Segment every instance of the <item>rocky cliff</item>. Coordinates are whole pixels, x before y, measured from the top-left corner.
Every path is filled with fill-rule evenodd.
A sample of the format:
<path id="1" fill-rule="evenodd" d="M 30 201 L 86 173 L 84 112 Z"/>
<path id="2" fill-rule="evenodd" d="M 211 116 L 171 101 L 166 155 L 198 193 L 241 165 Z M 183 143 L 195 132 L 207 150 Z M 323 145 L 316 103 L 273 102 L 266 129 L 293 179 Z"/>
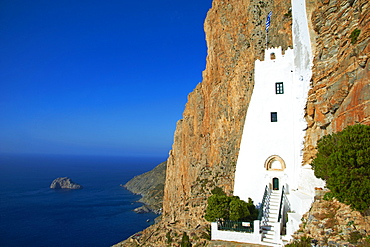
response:
<path id="1" fill-rule="evenodd" d="M 348 125 L 352 125 L 356 123 L 370 124 L 370 91 L 369 76 L 370 36 L 369 23 L 370 19 L 369 2 L 365 0 L 325 0 L 321 1 L 308 1 L 308 12 L 311 29 L 311 35 L 314 52 L 312 87 L 309 93 L 305 117 L 308 124 L 305 141 L 304 163 L 310 163 L 316 152 L 315 148 L 317 140 L 325 134 L 339 131 Z"/>
<path id="2" fill-rule="evenodd" d="M 235 167 L 246 114 L 254 83 L 253 79 L 254 61 L 263 58 L 263 52 L 266 47 L 265 34 L 265 20 L 268 12 L 273 11 L 267 47 L 292 47 L 292 39 L 290 1 L 272 0 L 265 1 L 255 0 L 214 0 L 204 24 L 208 49 L 207 63 L 202 82 L 189 95 L 183 117 L 177 124 L 173 145 L 167 163 L 166 183 L 164 193 L 163 212 L 162 221 L 143 231 L 141 237 L 128 240 L 118 246 L 164 246 L 168 244 L 177 245 L 181 240 L 181 236 L 186 232 L 192 242 L 200 246 L 206 245 L 209 236 L 207 232 L 208 224 L 203 218 L 207 197 L 215 186 L 222 187 L 228 193 L 232 193 Z M 308 123 L 305 147 L 305 163 L 309 163 L 315 153 L 316 140 L 325 134 L 342 129 L 346 125 L 358 122 L 369 124 L 369 82 L 368 78 L 369 26 L 369 8 L 366 0 L 332 0 L 308 1 L 308 14 L 312 35 L 312 44 L 315 53 L 312 84 L 306 109 L 306 119 Z M 349 37 L 356 28 L 362 31 L 354 41 Z"/>
<path id="3" fill-rule="evenodd" d="M 310 209 L 302 218 L 302 223 L 299 230 L 295 233 L 295 238 L 299 239 L 302 237 L 309 237 L 315 241 L 318 246 L 349 246 L 357 244 L 364 246 L 368 246 L 369 242 L 366 242 L 366 236 L 369 236 L 370 224 L 370 216 L 363 216 L 357 211 L 352 210 L 349 206 L 339 202 L 335 199 L 331 201 L 325 200 L 323 198 L 324 191 L 316 191 L 320 193 L 315 196 L 315 200 Z"/>
<path id="4" fill-rule="evenodd" d="M 155 213 L 161 213 L 163 204 L 163 199 L 164 187 L 166 172 L 166 166 L 167 162 L 163 162 L 158 165 L 152 170 L 143 174 L 137 176 L 132 179 L 123 186 L 135 194 L 139 194 L 143 197 L 139 201 L 146 205 L 134 210 L 137 212 L 146 212 L 151 211 Z"/>

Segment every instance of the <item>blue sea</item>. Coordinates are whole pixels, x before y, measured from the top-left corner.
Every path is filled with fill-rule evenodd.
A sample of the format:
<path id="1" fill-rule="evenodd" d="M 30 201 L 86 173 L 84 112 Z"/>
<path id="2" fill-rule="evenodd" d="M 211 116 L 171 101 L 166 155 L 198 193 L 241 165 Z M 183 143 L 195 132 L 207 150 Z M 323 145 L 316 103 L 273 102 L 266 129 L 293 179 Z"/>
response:
<path id="1" fill-rule="evenodd" d="M 80 156 L 0 155 L 0 247 L 39 246 L 55 247 L 62 246 L 110 246 L 153 224 L 156 214 L 137 214 L 131 210 L 142 204 L 135 202 L 141 197 L 133 194 L 120 186 L 135 176 L 150 170 L 166 159 L 157 157 L 153 158 L 145 157 L 106 157 Z M 48 188 L 55 178 L 65 176 L 69 177 L 75 182 L 85 187 L 80 190 L 55 190 Z"/>

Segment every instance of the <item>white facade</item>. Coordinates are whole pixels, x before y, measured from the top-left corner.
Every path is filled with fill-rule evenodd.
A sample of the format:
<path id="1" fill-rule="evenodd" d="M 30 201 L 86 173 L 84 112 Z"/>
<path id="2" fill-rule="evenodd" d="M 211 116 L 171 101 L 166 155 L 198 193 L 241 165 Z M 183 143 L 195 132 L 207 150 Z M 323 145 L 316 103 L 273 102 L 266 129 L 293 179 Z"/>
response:
<path id="1" fill-rule="evenodd" d="M 297 229 L 302 215 L 309 209 L 314 197 L 314 187 L 324 187 L 324 182 L 315 177 L 309 165 L 302 166 L 302 153 L 306 124 L 304 117 L 304 111 L 311 79 L 312 54 L 304 0 L 292 0 L 293 29 L 293 49 L 289 49 L 283 52 L 280 47 L 265 50 L 264 61 L 256 60 L 255 65 L 255 83 L 245 122 L 238 159 L 236 167 L 234 190 L 234 194 L 247 202 L 249 196 L 256 204 L 261 203 L 266 185 L 272 190 L 281 191 L 282 187 L 285 187 L 287 198 L 290 204 L 290 210 L 289 221 L 286 226 L 287 235 L 291 234 Z M 273 119 L 276 114 L 277 119 Z"/>
<path id="2" fill-rule="evenodd" d="M 239 155 L 236 168 L 234 190 L 234 194 L 247 201 L 250 196 L 255 203 L 261 202 L 264 190 L 266 185 L 272 188 L 274 178 L 279 178 L 279 187 L 289 184 L 289 188 L 298 188 L 297 182 L 293 180 L 296 168 L 296 164 L 295 147 L 302 140 L 295 140 L 295 127 L 294 100 L 293 65 L 294 57 L 293 50 L 288 49 L 283 56 L 281 48 L 275 48 L 265 50 L 265 61 L 255 61 L 255 84 L 248 110 L 243 132 Z M 282 83 L 284 92 L 277 94 L 276 90 L 276 83 Z M 272 113 L 277 113 L 277 122 L 271 122 L 271 116 Z M 271 168 L 267 168 L 270 157 L 276 157 L 276 161 L 272 161 Z M 269 59 L 273 53 L 276 59 Z"/>

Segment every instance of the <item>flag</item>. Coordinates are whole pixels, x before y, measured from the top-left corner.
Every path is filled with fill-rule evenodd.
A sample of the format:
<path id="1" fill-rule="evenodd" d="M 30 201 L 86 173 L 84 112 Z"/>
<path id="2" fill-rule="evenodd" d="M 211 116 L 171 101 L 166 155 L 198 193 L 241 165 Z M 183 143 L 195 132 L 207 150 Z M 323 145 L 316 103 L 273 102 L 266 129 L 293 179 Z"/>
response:
<path id="1" fill-rule="evenodd" d="M 272 11 L 270 11 L 267 17 L 266 22 L 266 31 L 267 33 L 270 25 L 270 21 L 272 13 Z"/>

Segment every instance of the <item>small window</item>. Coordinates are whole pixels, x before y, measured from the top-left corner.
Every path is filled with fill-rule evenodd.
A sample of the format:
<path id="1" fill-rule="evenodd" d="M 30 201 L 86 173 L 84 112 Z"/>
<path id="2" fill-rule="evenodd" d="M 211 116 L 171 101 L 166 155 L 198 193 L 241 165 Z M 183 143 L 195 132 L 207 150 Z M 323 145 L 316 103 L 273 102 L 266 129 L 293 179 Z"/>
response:
<path id="1" fill-rule="evenodd" d="M 275 60 L 276 58 L 275 53 L 271 53 L 270 56 L 270 60 Z"/>
<path id="2" fill-rule="evenodd" d="M 277 122 L 277 112 L 271 112 L 271 122 Z"/>
<path id="3" fill-rule="evenodd" d="M 276 94 L 284 94 L 284 91 L 283 82 L 276 82 L 275 85 Z"/>

